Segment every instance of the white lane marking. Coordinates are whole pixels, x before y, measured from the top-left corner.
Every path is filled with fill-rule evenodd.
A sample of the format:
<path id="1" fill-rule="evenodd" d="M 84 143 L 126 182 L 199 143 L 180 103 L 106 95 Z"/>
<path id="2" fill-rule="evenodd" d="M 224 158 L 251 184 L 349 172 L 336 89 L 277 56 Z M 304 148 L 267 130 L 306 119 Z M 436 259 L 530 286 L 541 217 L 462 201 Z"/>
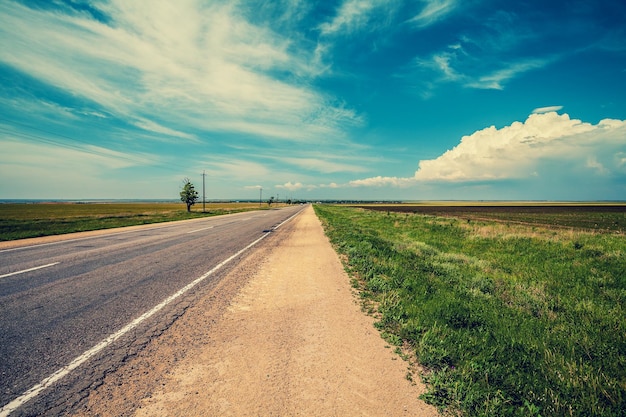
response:
<path id="1" fill-rule="evenodd" d="M 222 262 L 203 275 L 193 281 L 124 327 L 106 338 L 99 343 L 76 358 L 66 366 L 58 370 L 46 378 L 0 409 L 0 417 L 6 417 L 11 413 L 27 402 L 36 397 L 44 390 L 64 377 L 91 358 L 145 321 L 175 300 L 216 272 L 231 261 L 239 256 L 257 244 L 270 234 L 266 233 L 250 244 Z M 299 213 L 296 214 L 287 219 L 273 229 L 277 229 L 285 223 L 289 221 Z"/>
<path id="2" fill-rule="evenodd" d="M 299 214 L 300 214 L 301 210 L 300 210 L 290 217 L 273 228 L 273 230 L 276 230 L 291 220 Z"/>
<path id="3" fill-rule="evenodd" d="M 101 234 L 79 238 L 74 238 L 70 239 L 62 240 L 46 243 L 42 243 L 25 246 L 21 246 L 0 250 L 0 253 L 23 250 L 28 249 L 60 244 L 65 243 L 71 243 L 80 241 L 87 240 L 112 237 L 120 235 L 133 233 L 138 232 L 156 230 L 174 226 L 170 225 L 166 225 L 164 226 L 159 226 L 150 228 L 142 229 L 130 230 L 118 232 L 114 232 Z M 101 229 L 99 230 L 93 230 L 96 231 L 107 230 L 105 229 Z"/>
<path id="4" fill-rule="evenodd" d="M 0 250 L 0 253 L 36 248 L 43 246 L 55 245 L 65 243 L 70 243 L 85 240 L 113 237 L 115 236 L 133 233 L 137 233 L 175 227 L 180 226 L 179 222 L 187 222 L 190 220 L 184 220 L 180 221 L 177 221 L 158 223 L 143 225 L 145 228 L 106 233 L 106 229 L 93 230 L 96 232 L 104 232 L 104 233 L 92 236 L 82 237 L 56 241 L 47 243 L 42 243 L 5 249 Z M 246 214 L 245 211 L 244 213 L 225 214 L 223 217 L 231 216 L 235 216 L 238 214 Z"/>
<path id="5" fill-rule="evenodd" d="M 214 226 L 210 226 L 208 227 L 207 227 L 199 229 L 194 230 L 187 232 L 187 234 L 194 233 L 201 231 L 202 231 L 214 228 Z"/>
<path id="6" fill-rule="evenodd" d="M 2 275 L 0 275 L 0 278 L 3 278 L 28 272 L 45 268 L 53 266 L 59 264 L 59 262 L 54 262 L 56 263 L 51 263 L 49 264 L 31 268 Z"/>

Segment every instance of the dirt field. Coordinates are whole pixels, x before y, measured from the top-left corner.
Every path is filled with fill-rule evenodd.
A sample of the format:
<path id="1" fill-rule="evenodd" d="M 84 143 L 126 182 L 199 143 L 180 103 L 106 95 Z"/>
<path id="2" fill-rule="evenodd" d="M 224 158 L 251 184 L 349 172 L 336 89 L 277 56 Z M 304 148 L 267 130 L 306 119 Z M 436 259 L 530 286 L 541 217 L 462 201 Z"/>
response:
<path id="1" fill-rule="evenodd" d="M 454 204 L 385 204 L 353 205 L 358 208 L 373 210 L 400 213 L 429 215 L 445 217 L 455 217 L 468 220 L 493 221 L 560 228 L 565 227 L 591 231 L 615 233 L 626 233 L 626 204 L 588 203 L 551 203 L 537 204 L 531 203 L 487 204 Z"/>
<path id="2" fill-rule="evenodd" d="M 254 416 L 365 416 L 437 416 L 436 410 L 417 399 L 423 389 L 416 375 L 414 384 L 406 378 L 408 364 L 398 357 L 373 327 L 373 319 L 362 312 L 339 260 L 323 233 L 322 228 L 312 209 L 308 209 L 280 231 L 281 236 L 242 262 L 214 291 L 203 298 L 158 339 L 114 373 L 106 377 L 103 384 L 91 392 L 78 416 L 149 416 L 164 415 L 207 416 L 211 415 Z"/>

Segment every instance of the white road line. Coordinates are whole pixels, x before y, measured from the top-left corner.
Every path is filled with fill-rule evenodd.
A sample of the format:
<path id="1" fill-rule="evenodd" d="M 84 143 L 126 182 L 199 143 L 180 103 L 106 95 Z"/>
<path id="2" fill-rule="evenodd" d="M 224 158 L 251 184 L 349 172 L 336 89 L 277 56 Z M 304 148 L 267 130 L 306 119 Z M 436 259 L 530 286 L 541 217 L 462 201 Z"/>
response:
<path id="1" fill-rule="evenodd" d="M 107 229 L 93 230 L 99 232 L 105 232 L 105 233 L 91 236 L 62 240 L 46 243 L 40 243 L 27 246 L 21 246 L 10 248 L 0 250 L 0 253 L 29 249 L 44 246 L 55 245 L 65 243 L 69 243 L 86 240 L 111 237 L 120 235 L 150 231 L 168 228 L 174 228 L 181 225 L 176 221 L 171 222 L 158 223 L 143 225 L 147 227 L 137 229 L 106 233 Z M 234 214 L 229 214 L 223 216 L 233 216 L 240 213 L 236 213 Z"/>
<path id="2" fill-rule="evenodd" d="M 93 347 L 74 359 L 71 363 L 55 372 L 46 378 L 0 409 L 0 417 L 6 417 L 11 413 L 27 402 L 36 397 L 43 391 L 64 377 L 91 358 L 145 321 L 175 300 L 212 275 L 224 266 L 257 244 L 269 235 L 268 232 L 250 244 L 222 262 L 169 297 L 156 306 L 113 334 L 109 336 Z M 291 220 L 295 215 L 289 218 L 274 228 L 277 229 L 285 223 Z"/>
<path id="3" fill-rule="evenodd" d="M 28 272 L 41 269 L 44 268 L 53 266 L 59 264 L 59 262 L 54 262 L 56 263 L 51 263 L 49 264 L 31 268 L 24 270 L 18 271 L 11 273 L 0 275 L 0 278 L 3 278 Z"/>
<path id="4" fill-rule="evenodd" d="M 284 221 L 277 225 L 274 229 L 275 230 L 279 228 L 283 225 L 290 221 L 291 220 L 299 214 L 300 214 L 302 210 L 299 211 Z"/>
<path id="5" fill-rule="evenodd" d="M 177 225 L 170 225 L 159 226 L 142 229 L 138 229 L 107 233 L 90 236 L 79 238 L 75 238 L 64 240 L 60 240 L 47 243 L 42 243 L 25 246 L 21 246 L 0 250 L 0 253 L 7 252 L 23 250 L 33 248 L 37 248 L 43 246 L 55 245 L 65 243 L 71 243 L 79 241 L 111 237 L 120 235 L 133 233 L 145 231 L 149 231 L 161 229 L 169 227 L 174 227 Z M 93 230 L 96 231 L 101 231 L 107 229 L 101 229 L 99 230 Z"/>
<path id="6" fill-rule="evenodd" d="M 207 227 L 199 229 L 193 230 L 186 233 L 188 234 L 193 233 L 206 230 L 214 228 L 214 226 L 209 226 L 211 227 Z"/>

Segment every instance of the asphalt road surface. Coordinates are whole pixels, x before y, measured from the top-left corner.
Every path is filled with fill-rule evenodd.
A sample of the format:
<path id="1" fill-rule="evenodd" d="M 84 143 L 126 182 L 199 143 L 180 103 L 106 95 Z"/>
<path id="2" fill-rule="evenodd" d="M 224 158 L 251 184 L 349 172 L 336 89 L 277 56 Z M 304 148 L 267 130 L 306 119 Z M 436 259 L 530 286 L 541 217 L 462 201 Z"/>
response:
<path id="1" fill-rule="evenodd" d="M 273 229 L 300 211 L 303 205 L 281 209 L 250 212 L 175 223 L 164 223 L 140 229 L 0 251 L 0 415 L 33 415 L 45 413 L 58 413 L 62 408 L 80 400 L 82 393 L 99 381 L 118 364 L 134 354 L 152 338 L 156 337 L 181 315 L 199 293 L 211 287 L 255 244 L 271 238 Z"/>

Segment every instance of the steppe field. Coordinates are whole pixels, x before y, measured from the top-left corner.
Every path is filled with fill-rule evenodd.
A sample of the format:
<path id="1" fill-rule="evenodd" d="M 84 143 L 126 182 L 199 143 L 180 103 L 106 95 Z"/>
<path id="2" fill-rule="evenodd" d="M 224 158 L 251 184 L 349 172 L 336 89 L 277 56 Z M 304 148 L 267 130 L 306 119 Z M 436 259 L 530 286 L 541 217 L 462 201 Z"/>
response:
<path id="1" fill-rule="evenodd" d="M 198 203 L 192 207 L 192 211 L 187 214 L 186 207 L 183 203 L 10 203 L 0 204 L 0 241 L 55 235 L 76 232 L 188 219 L 267 208 L 267 203 L 261 206 L 257 203 L 212 203 L 206 203 L 204 213 L 202 203 Z"/>
<path id="2" fill-rule="evenodd" d="M 617 204 L 512 204 L 495 206 L 483 203 L 430 204 L 370 205 L 358 207 L 316 205 L 315 209 L 361 295 L 365 308 L 377 317 L 377 325 L 388 341 L 396 346 L 399 354 L 418 361 L 424 368 L 422 375 L 429 387 L 424 399 L 452 415 L 479 416 L 624 416 L 626 406 L 626 206 Z"/>

